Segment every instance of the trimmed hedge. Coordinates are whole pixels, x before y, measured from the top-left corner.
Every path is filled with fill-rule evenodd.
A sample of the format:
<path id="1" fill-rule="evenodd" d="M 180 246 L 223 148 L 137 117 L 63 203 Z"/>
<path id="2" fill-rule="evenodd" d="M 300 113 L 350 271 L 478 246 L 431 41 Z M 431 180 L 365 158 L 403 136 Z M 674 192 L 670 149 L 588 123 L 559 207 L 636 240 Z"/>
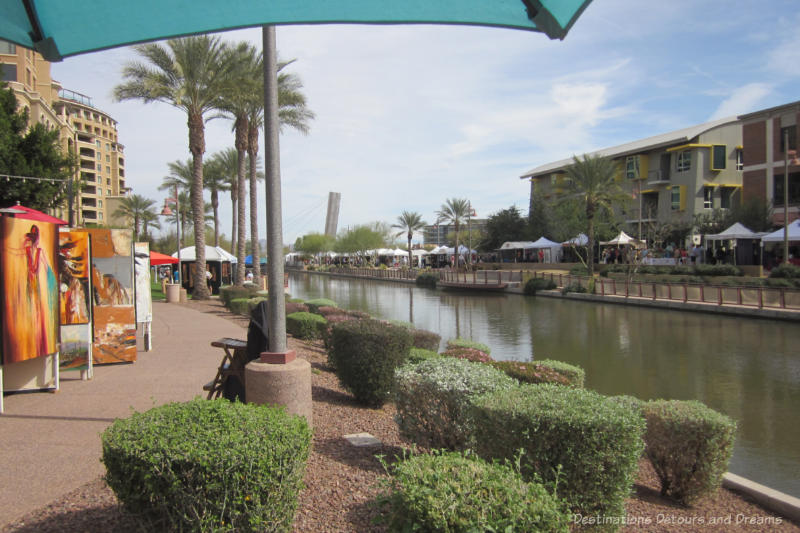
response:
<path id="1" fill-rule="evenodd" d="M 516 385 L 516 381 L 490 366 L 448 357 L 440 357 L 401 367 L 396 372 L 395 404 L 397 412 L 396 419 L 401 433 L 412 441 L 426 447 L 456 450 L 466 448 L 472 432 L 470 422 L 465 415 L 474 397 L 490 391 L 506 392 Z"/>
<path id="2" fill-rule="evenodd" d="M 255 307 L 260 304 L 260 303 L 268 300 L 268 298 L 260 296 L 256 296 L 258 297 L 250 298 L 248 301 L 248 310 L 247 314 L 250 315 Z"/>
<path id="3" fill-rule="evenodd" d="M 438 274 L 428 273 L 430 272 L 419 273 L 416 279 L 416 285 L 418 286 L 430 288 L 435 289 L 438 282 L 439 278 Z"/>
<path id="4" fill-rule="evenodd" d="M 524 294 L 529 295 L 535 295 L 538 290 L 551 290 L 557 288 L 557 286 L 555 282 L 551 280 L 542 278 L 531 278 L 525 283 L 523 290 Z"/>
<path id="5" fill-rule="evenodd" d="M 446 349 L 449 349 L 453 347 L 460 347 L 476 349 L 481 351 L 489 355 L 491 354 L 491 350 L 489 346 L 469 339 L 458 338 L 448 340 L 447 344 Z"/>
<path id="6" fill-rule="evenodd" d="M 545 383 L 550 383 L 567 386 L 571 383 L 568 378 L 562 374 L 550 368 L 534 362 L 502 361 L 491 361 L 490 365 L 502 371 L 507 375 L 522 383 L 538 384 Z"/>
<path id="7" fill-rule="evenodd" d="M 475 398 L 469 416 L 474 433 L 476 450 L 481 457 L 514 460 L 521 448 L 524 452 L 520 459 L 521 472 L 527 480 L 538 475 L 546 483 L 557 483 L 559 494 L 566 499 L 573 511 L 586 515 L 624 516 L 624 501 L 630 494 L 643 448 L 644 419 L 631 409 L 611 401 L 595 392 L 549 384 L 537 385 L 520 385 L 510 390 L 491 392 Z"/>
<path id="8" fill-rule="evenodd" d="M 582 286 L 580 283 L 574 282 L 562 288 L 561 291 L 562 294 L 566 294 L 571 292 L 576 293 L 587 293 L 587 288 Z"/>
<path id="9" fill-rule="evenodd" d="M 294 302 L 290 301 L 285 303 L 285 314 L 287 315 L 298 312 L 310 312 L 307 306 L 300 302 Z"/>
<path id="10" fill-rule="evenodd" d="M 771 270 L 769 276 L 770 279 L 784 278 L 793 279 L 800 279 L 800 266 L 795 265 L 791 264 L 782 263 Z"/>
<path id="11" fill-rule="evenodd" d="M 249 304 L 250 298 L 235 298 L 231 300 L 228 306 L 229 309 L 232 313 L 242 315 L 249 315 Z"/>
<path id="12" fill-rule="evenodd" d="M 685 505 L 690 505 L 702 497 L 719 489 L 733 451 L 737 423 L 728 417 L 711 409 L 698 401 L 656 400 L 643 404 L 642 411 L 647 422 L 647 430 L 645 436 L 646 452 L 661 482 L 661 494 L 672 498 Z"/>
<path id="13" fill-rule="evenodd" d="M 255 288 L 251 288 L 236 286 L 224 286 L 219 289 L 219 297 L 226 307 L 230 307 L 232 300 L 240 298 L 248 299 L 254 297 L 257 291 Z"/>
<path id="14" fill-rule="evenodd" d="M 135 517 L 142 531 L 199 531 L 220 532 L 291 531 L 311 442 L 311 431 L 305 419 L 287 414 L 284 409 L 216 400 L 196 399 L 187 403 L 172 403 L 117 420 L 102 433 L 102 460 L 107 470 L 105 479 L 127 511 Z"/>
<path id="15" fill-rule="evenodd" d="M 297 312 L 286 316 L 286 331 L 299 339 L 303 339 L 307 340 L 321 338 L 325 327 L 327 323 L 326 319 L 320 315 L 307 312 Z"/>
<path id="16" fill-rule="evenodd" d="M 406 362 L 412 342 L 412 336 L 406 329 L 371 319 L 341 321 L 333 326 L 329 358 L 335 368 L 337 376 L 344 387 L 351 392 L 360 403 L 373 407 L 380 407 L 390 398 L 394 385 L 395 369 Z"/>
<path id="17" fill-rule="evenodd" d="M 335 324 L 347 321 L 358 320 L 358 318 L 347 314 L 341 313 L 339 314 L 334 314 L 326 316 L 327 323 L 322 332 L 323 345 L 328 353 L 328 364 L 331 368 L 335 368 L 330 356 L 330 352 L 332 345 L 332 331 Z"/>
<path id="18" fill-rule="evenodd" d="M 381 500 L 387 504 L 389 514 L 387 520 L 390 531 L 504 532 L 569 532 L 570 517 L 563 504 L 550 494 L 541 484 L 525 482 L 518 473 L 506 465 L 488 463 L 471 455 L 452 452 L 442 452 L 411 457 L 395 465 L 391 478 L 385 485 L 388 490 Z"/>
<path id="19" fill-rule="evenodd" d="M 489 354 L 479 349 L 459 346 L 452 346 L 448 345 L 447 349 L 441 354 L 444 356 L 456 358 L 478 363 L 490 363 L 494 361 Z"/>
<path id="20" fill-rule="evenodd" d="M 571 386 L 578 388 L 583 388 L 585 380 L 585 373 L 584 369 L 578 366 L 560 361 L 547 359 L 534 361 L 534 363 L 552 370 L 561 374 L 567 378 Z"/>
<path id="21" fill-rule="evenodd" d="M 421 348 L 412 347 L 409 352 L 408 363 L 415 364 L 420 362 L 426 360 L 437 358 L 441 358 L 441 355 L 434 351 Z"/>
<path id="22" fill-rule="evenodd" d="M 337 303 L 332 300 L 324 298 L 319 298 L 306 301 L 305 304 L 309 309 L 309 312 L 319 314 L 319 307 L 338 307 Z"/>
<path id="23" fill-rule="evenodd" d="M 430 331 L 419 329 L 412 330 L 413 340 L 413 347 L 439 352 L 438 351 L 441 339 L 441 335 Z"/>

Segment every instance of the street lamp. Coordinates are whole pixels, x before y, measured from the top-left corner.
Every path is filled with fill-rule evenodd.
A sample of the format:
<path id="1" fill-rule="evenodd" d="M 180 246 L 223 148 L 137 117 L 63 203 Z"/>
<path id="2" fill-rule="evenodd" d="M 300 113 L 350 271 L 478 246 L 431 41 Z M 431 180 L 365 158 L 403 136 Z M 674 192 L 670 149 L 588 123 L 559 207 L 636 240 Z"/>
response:
<path id="1" fill-rule="evenodd" d="M 178 245 L 177 255 L 178 261 L 178 284 L 182 286 L 181 261 L 181 245 L 182 247 L 180 228 L 180 206 L 178 196 L 177 184 L 174 189 L 175 198 L 166 198 L 164 202 L 164 206 L 161 213 L 162 216 L 170 216 L 173 214 L 171 209 L 169 207 L 169 203 L 175 203 L 176 230 L 177 232 L 176 237 Z"/>

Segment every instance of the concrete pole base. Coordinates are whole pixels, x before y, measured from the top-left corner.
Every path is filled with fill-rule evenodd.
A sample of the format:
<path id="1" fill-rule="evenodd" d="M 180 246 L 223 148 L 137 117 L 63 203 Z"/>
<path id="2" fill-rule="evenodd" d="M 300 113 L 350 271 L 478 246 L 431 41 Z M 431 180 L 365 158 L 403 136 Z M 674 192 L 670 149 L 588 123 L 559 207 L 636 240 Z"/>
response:
<path id="1" fill-rule="evenodd" d="M 301 359 L 295 359 L 285 364 L 272 364 L 255 360 L 247 364 L 245 368 L 245 393 L 248 403 L 267 405 L 284 405 L 289 413 L 305 417 L 310 427 L 313 427 L 312 414 L 311 375 L 311 367 L 307 360 Z"/>

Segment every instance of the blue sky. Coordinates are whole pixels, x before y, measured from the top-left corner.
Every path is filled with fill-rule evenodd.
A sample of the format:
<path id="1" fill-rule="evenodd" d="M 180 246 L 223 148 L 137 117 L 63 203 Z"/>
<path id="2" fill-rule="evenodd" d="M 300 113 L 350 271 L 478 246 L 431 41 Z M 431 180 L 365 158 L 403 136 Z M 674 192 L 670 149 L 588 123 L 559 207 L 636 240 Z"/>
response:
<path id="1" fill-rule="evenodd" d="M 528 169 L 551 161 L 720 118 L 800 100 L 800 10 L 796 0 L 675 0 L 668 2 L 643 2 L 639 0 L 594 0 L 563 41 L 549 41 L 543 34 L 491 28 L 428 26 L 302 26 L 277 28 L 278 50 L 282 59 L 297 58 L 291 69 L 302 78 L 310 107 L 317 115 L 308 137 L 288 131 L 281 136 L 284 241 L 288 244 L 304 233 L 323 230 L 328 191 L 342 193 L 339 228 L 375 221 L 394 222 L 402 210 L 417 211 L 430 223 L 447 197 L 469 198 L 481 218 L 515 204 L 526 213 L 530 184 L 517 178 Z M 164 104 L 115 103 L 110 95 L 125 62 L 136 58 L 131 49 L 123 48 L 74 57 L 53 65 L 52 74 L 64 87 L 93 97 L 94 104 L 118 120 L 120 141 L 125 145 L 126 176 L 135 193 L 161 202 L 166 194 L 157 190 L 170 162 L 189 158 L 186 116 Z M 233 145 L 230 121 L 214 120 L 206 127 L 207 155 Z M 225 40 L 261 42 L 260 28 L 221 34 Z M 222 200 L 222 232 L 230 236 L 230 202 Z M 263 185 L 259 217 L 264 218 Z"/>

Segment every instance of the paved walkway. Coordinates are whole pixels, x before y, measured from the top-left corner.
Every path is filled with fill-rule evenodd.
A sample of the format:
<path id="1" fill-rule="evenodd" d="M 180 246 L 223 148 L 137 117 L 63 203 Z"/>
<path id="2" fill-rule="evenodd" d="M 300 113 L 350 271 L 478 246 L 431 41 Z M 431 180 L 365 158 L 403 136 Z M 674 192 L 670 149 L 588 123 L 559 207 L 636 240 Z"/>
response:
<path id="1" fill-rule="evenodd" d="M 103 474 L 105 470 L 100 460 L 101 450 L 99 434 L 116 418 L 125 418 L 134 409 L 140 411 L 171 401 L 186 401 L 203 394 L 202 385 L 212 379 L 222 356 L 222 350 L 210 347 L 210 342 L 221 337 L 246 338 L 245 330 L 228 320 L 179 305 L 154 302 L 153 349 L 149 352 L 142 351 L 140 338 L 138 359 L 136 363 L 95 367 L 93 381 L 81 381 L 77 372 L 61 373 L 61 389 L 58 393 L 36 392 L 5 396 L 5 410 L 0 419 L 0 528 L 34 510 L 42 507 Z"/>

